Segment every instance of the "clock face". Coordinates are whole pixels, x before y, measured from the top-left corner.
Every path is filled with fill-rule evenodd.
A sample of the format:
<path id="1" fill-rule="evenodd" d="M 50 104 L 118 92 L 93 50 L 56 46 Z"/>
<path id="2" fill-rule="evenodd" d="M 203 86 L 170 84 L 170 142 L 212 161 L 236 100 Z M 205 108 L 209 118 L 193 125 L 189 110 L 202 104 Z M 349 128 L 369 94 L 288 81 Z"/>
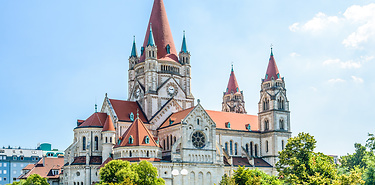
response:
<path id="1" fill-rule="evenodd" d="M 175 88 L 173 86 L 169 86 L 168 89 L 169 94 L 174 94 Z"/>

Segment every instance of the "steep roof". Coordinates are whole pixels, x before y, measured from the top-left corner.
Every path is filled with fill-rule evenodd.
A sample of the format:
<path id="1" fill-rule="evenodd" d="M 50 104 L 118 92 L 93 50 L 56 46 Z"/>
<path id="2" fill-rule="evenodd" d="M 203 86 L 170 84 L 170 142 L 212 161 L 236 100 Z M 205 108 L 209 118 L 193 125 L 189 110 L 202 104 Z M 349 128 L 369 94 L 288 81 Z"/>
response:
<path id="1" fill-rule="evenodd" d="M 101 113 L 97 112 L 93 114 L 76 128 L 91 127 L 103 127 L 105 122 L 108 117 L 106 113 Z"/>
<path id="2" fill-rule="evenodd" d="M 108 115 L 103 127 L 103 130 L 101 131 L 115 131 L 114 125 L 110 116 Z"/>
<path id="3" fill-rule="evenodd" d="M 131 54 L 131 57 L 138 57 L 138 55 L 136 47 L 135 37 L 134 36 L 133 42 Z"/>
<path id="4" fill-rule="evenodd" d="M 52 178 L 57 179 L 55 178 L 59 178 L 60 171 L 64 164 L 64 158 L 60 158 L 46 157 L 41 159 L 35 164 L 33 164 L 33 168 L 31 170 L 30 168 L 31 166 L 29 165 L 24 168 L 24 170 L 30 170 L 29 172 L 24 175 L 22 175 L 18 178 L 22 179 L 25 179 L 31 175 L 34 174 L 39 174 L 41 177 L 50 179 Z M 53 175 L 51 170 L 59 170 L 59 174 L 55 175 Z M 44 163 L 43 161 L 44 159 Z"/>
<path id="5" fill-rule="evenodd" d="M 268 66 L 266 73 L 266 75 L 264 81 L 264 82 L 269 81 L 273 80 L 272 79 L 273 76 L 274 80 L 279 79 L 281 79 L 278 68 L 275 61 L 272 50 L 272 47 L 271 49 L 271 53 Z"/>
<path id="6" fill-rule="evenodd" d="M 191 108 L 180 111 L 172 114 L 168 119 L 163 122 L 163 123 L 159 128 L 159 129 L 167 127 L 173 125 L 180 124 L 182 119 L 184 119 L 194 108 L 195 107 L 191 107 Z"/>
<path id="7" fill-rule="evenodd" d="M 250 124 L 252 132 L 253 131 L 259 131 L 258 124 L 258 116 L 254 115 L 242 114 L 238 113 L 226 112 L 207 110 L 206 111 L 207 113 L 216 124 L 217 129 L 218 128 L 225 129 L 229 129 L 226 127 L 226 123 L 230 122 L 230 129 L 235 130 L 239 130 L 248 131 L 246 127 L 246 125 Z"/>
<path id="8" fill-rule="evenodd" d="M 154 2 L 145 37 L 143 47 L 146 48 L 148 44 L 148 41 L 150 37 L 150 28 L 152 25 L 152 31 L 156 46 L 157 46 L 157 55 L 158 59 L 159 59 L 178 62 L 178 59 L 176 50 L 169 24 L 166 11 L 164 5 L 163 0 L 154 0 Z M 145 59 L 145 55 L 144 52 L 140 59 L 140 61 L 144 61 Z M 168 54 L 166 48 L 168 44 L 170 47 L 170 53 Z"/>
<path id="9" fill-rule="evenodd" d="M 236 79 L 233 68 L 233 65 L 232 68 L 228 84 L 225 94 L 231 94 L 232 92 L 235 93 L 240 92 L 239 86 Z"/>
<path id="10" fill-rule="evenodd" d="M 120 144 L 116 144 L 115 148 L 116 147 L 133 146 L 154 146 L 159 147 L 159 146 L 154 139 L 154 137 L 146 127 L 143 123 L 142 120 L 137 117 L 127 130 L 123 135 Z M 149 142 L 148 145 L 145 141 L 145 138 L 147 137 L 149 138 Z M 133 139 L 133 143 L 129 143 L 129 138 L 132 137 Z"/>
<path id="11" fill-rule="evenodd" d="M 137 102 L 129 101 L 117 100 L 113 99 L 109 99 L 110 102 L 119 120 L 119 121 L 123 121 L 132 122 L 132 121 L 130 118 L 130 114 L 133 113 L 135 119 L 135 117 L 138 110 L 139 113 L 139 117 L 142 121 L 147 123 L 148 121 L 146 117 L 142 111 L 142 109 Z"/>

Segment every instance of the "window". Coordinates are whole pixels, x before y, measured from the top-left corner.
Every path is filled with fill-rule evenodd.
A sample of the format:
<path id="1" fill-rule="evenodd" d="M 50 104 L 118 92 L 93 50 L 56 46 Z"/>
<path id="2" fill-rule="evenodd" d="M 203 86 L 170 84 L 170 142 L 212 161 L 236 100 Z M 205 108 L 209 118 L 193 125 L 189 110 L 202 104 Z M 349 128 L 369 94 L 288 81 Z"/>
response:
<path id="1" fill-rule="evenodd" d="M 16 167 L 18 165 L 14 164 L 13 163 L 13 167 Z"/>
<path id="2" fill-rule="evenodd" d="M 52 170 L 52 175 L 58 175 L 59 170 Z"/>
<path id="3" fill-rule="evenodd" d="M 199 123 L 199 119 L 197 119 L 197 125 L 199 125 L 200 121 Z"/>
<path id="4" fill-rule="evenodd" d="M 285 128 L 284 124 L 284 120 L 281 119 L 279 122 L 280 126 L 279 124 L 281 130 L 284 130 Z"/>
<path id="5" fill-rule="evenodd" d="M 249 154 L 249 146 L 250 145 L 246 144 L 246 153 Z"/>
<path id="6" fill-rule="evenodd" d="M 13 173 L 14 174 L 18 173 L 14 170 Z"/>
<path id="7" fill-rule="evenodd" d="M 131 135 L 129 138 L 129 144 L 133 144 L 133 137 Z"/>
<path id="8" fill-rule="evenodd" d="M 237 154 L 237 145 L 239 144 L 235 143 L 235 147 L 234 152 L 236 156 Z"/>
<path id="9" fill-rule="evenodd" d="M 133 112 L 131 112 L 129 117 L 131 121 L 134 121 L 134 116 Z"/>
<path id="10" fill-rule="evenodd" d="M 86 139 L 85 135 L 82 139 L 82 149 L 85 150 L 86 150 Z"/>
<path id="11" fill-rule="evenodd" d="M 0 181 L 2 181 L 2 178 L 0 176 Z"/>
<path id="12" fill-rule="evenodd" d="M 226 141 L 225 146 L 225 150 L 228 154 L 228 143 Z"/>
<path id="13" fill-rule="evenodd" d="M 22 156 L 21 155 L 20 160 L 24 160 L 24 157 Z"/>
<path id="14" fill-rule="evenodd" d="M 6 160 L 6 156 L 3 156 L 3 160 Z"/>
<path id="15" fill-rule="evenodd" d="M 3 174 L 7 174 L 7 170 L 3 170 Z"/>
<path id="16" fill-rule="evenodd" d="M 2 170 L 0 170 L 0 174 L 2 174 Z"/>
<path id="17" fill-rule="evenodd" d="M 108 139 L 109 138 L 105 137 L 105 143 L 108 143 Z"/>
<path id="18" fill-rule="evenodd" d="M 5 177 L 2 179 L 5 181 L 8 179 Z"/>
<path id="19" fill-rule="evenodd" d="M 4 167 L 7 167 L 7 163 L 4 163 Z"/>
<path id="20" fill-rule="evenodd" d="M 146 136 L 145 139 L 145 143 L 148 144 L 149 144 L 149 140 L 150 140 L 148 136 Z"/>
<path id="21" fill-rule="evenodd" d="M 147 151 L 146 156 L 149 157 L 149 151 Z"/>
<path id="22" fill-rule="evenodd" d="M 95 150 L 98 150 L 98 143 L 99 145 L 98 141 L 98 137 L 96 135 L 94 140 L 95 144 L 94 142 Z"/>
<path id="23" fill-rule="evenodd" d="M 255 155 L 257 158 L 258 154 L 258 145 L 256 143 L 255 148 Z"/>
<path id="24" fill-rule="evenodd" d="M 167 144 L 166 149 L 169 150 L 169 137 L 167 135 Z"/>
<path id="25" fill-rule="evenodd" d="M 265 131 L 269 130 L 269 121 L 267 119 L 264 124 L 264 129 Z"/>
<path id="26" fill-rule="evenodd" d="M 250 155 L 253 156 L 254 155 L 253 150 L 253 142 L 250 142 Z"/>
<path id="27" fill-rule="evenodd" d="M 112 137 L 110 137 L 110 143 L 112 143 Z"/>
<path id="28" fill-rule="evenodd" d="M 167 141 L 163 140 L 163 149 L 166 150 L 166 142 Z"/>
<path id="29" fill-rule="evenodd" d="M 129 157 L 132 157 L 132 152 L 130 151 L 129 153 Z"/>
<path id="30" fill-rule="evenodd" d="M 17 160 L 17 157 L 15 156 L 13 156 L 13 160 Z"/>
<path id="31" fill-rule="evenodd" d="M 233 155 L 233 141 L 230 141 L 230 155 Z"/>
<path id="32" fill-rule="evenodd" d="M 269 148 L 268 141 L 266 141 L 266 153 L 270 152 L 269 151 Z"/>

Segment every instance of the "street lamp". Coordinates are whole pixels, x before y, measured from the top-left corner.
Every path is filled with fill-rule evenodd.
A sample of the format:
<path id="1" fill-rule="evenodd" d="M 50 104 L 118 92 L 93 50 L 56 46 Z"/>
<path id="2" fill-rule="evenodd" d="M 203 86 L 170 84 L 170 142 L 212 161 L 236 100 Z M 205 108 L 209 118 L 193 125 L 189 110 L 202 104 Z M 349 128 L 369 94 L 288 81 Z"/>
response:
<path id="1" fill-rule="evenodd" d="M 174 176 L 178 176 L 180 174 L 182 175 L 182 185 L 184 184 L 184 181 L 183 177 L 187 175 L 188 173 L 189 172 L 185 169 L 182 169 L 181 172 L 178 171 L 180 170 L 175 169 L 173 170 L 172 170 L 171 174 Z M 174 178 L 173 176 L 172 180 L 172 184 L 173 184 Z"/>

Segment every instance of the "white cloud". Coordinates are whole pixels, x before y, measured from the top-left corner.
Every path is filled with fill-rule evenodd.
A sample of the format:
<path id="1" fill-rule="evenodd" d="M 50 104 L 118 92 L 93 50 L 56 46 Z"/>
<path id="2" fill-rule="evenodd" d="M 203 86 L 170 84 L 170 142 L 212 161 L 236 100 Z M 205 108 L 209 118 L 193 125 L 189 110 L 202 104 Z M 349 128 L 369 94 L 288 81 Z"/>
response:
<path id="1" fill-rule="evenodd" d="M 314 18 L 301 25 L 300 23 L 295 23 L 290 26 L 289 27 L 290 30 L 294 32 L 301 30 L 304 31 L 317 32 L 322 30 L 333 23 L 337 23 L 339 22 L 339 18 L 336 16 L 328 16 L 325 14 L 321 12 L 320 12 L 316 14 Z"/>
<path id="2" fill-rule="evenodd" d="M 345 37 L 342 43 L 345 47 L 356 48 L 361 48 L 360 45 L 367 42 L 371 39 L 375 39 L 375 2 L 364 6 L 354 5 L 347 8 L 344 14 L 336 16 L 328 16 L 321 12 L 317 13 L 313 18 L 305 23 L 295 23 L 288 27 L 292 32 L 301 31 L 308 31 L 313 33 L 324 30 L 333 25 L 343 27 L 339 30 L 356 30 Z"/>
<path id="3" fill-rule="evenodd" d="M 345 80 L 338 78 L 334 79 L 332 79 L 328 80 L 328 83 L 333 83 L 331 84 L 340 83 L 344 83 L 345 81 Z"/>
<path id="4" fill-rule="evenodd" d="M 356 83 L 363 83 L 364 81 L 362 78 L 354 76 L 351 76 L 353 81 Z"/>
<path id="5" fill-rule="evenodd" d="M 373 56 L 361 56 L 359 60 L 355 61 L 351 60 L 346 61 L 342 61 L 339 59 L 329 59 L 323 62 L 324 67 L 325 66 L 334 65 L 339 65 L 340 68 L 347 69 L 351 69 L 356 68 L 354 69 L 361 68 L 362 66 L 362 64 L 373 59 L 375 57 Z"/>
<path id="6" fill-rule="evenodd" d="M 300 56 L 298 53 L 294 52 L 293 51 L 290 55 L 291 57 L 295 57 Z"/>

